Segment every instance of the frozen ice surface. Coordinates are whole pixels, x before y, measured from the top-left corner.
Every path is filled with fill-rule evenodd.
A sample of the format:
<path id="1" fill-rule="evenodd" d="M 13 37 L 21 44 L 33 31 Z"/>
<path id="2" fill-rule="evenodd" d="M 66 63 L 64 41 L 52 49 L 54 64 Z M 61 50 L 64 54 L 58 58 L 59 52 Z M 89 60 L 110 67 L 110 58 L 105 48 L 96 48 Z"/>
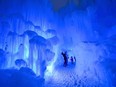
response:
<path id="1" fill-rule="evenodd" d="M 43 87 L 41 86 L 48 87 L 116 87 L 116 0 L 0 0 L 0 87 Z M 63 65 L 65 61 L 60 53 L 66 51 L 67 51 L 68 57 L 68 66 L 64 67 Z M 71 56 L 76 58 L 76 62 L 72 63 Z"/>
<path id="2" fill-rule="evenodd" d="M 4 68 L 7 62 L 6 53 L 4 50 L 0 49 L 0 68 Z"/>
<path id="3" fill-rule="evenodd" d="M 37 36 L 37 33 L 33 31 L 29 30 L 28 30 L 26 31 L 25 31 L 23 35 L 26 35 L 30 38 L 34 38 L 32 37 Z"/>

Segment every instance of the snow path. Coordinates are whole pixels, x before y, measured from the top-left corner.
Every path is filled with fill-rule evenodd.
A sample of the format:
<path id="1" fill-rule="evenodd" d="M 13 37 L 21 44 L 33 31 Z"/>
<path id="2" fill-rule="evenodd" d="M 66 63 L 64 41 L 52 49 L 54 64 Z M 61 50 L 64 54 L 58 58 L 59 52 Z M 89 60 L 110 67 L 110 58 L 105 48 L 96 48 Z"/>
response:
<path id="1" fill-rule="evenodd" d="M 65 67 L 61 66 L 59 67 L 53 72 L 53 76 L 51 77 L 49 81 L 48 80 L 45 86 L 45 87 L 49 86 L 47 87 L 74 87 L 75 82 L 74 84 L 75 80 L 75 77 L 77 80 L 76 75 L 78 74 L 74 71 L 74 67 L 69 66 Z"/>
<path id="2" fill-rule="evenodd" d="M 104 80 L 104 76 L 107 77 L 105 74 L 105 71 L 104 73 L 98 72 L 102 70 L 98 69 L 96 68 L 98 67 L 95 68 L 93 74 L 90 70 L 86 71 L 83 71 L 81 75 L 79 75 L 79 73 L 77 69 L 78 69 L 77 64 L 76 65 L 74 64 L 69 63 L 67 67 L 65 67 L 62 65 L 59 66 L 55 68 L 51 76 L 50 76 L 46 79 L 44 87 L 110 87 L 106 84 L 109 82 L 105 81 L 108 79 Z M 101 79 L 100 75 L 101 73 L 103 77 Z"/>

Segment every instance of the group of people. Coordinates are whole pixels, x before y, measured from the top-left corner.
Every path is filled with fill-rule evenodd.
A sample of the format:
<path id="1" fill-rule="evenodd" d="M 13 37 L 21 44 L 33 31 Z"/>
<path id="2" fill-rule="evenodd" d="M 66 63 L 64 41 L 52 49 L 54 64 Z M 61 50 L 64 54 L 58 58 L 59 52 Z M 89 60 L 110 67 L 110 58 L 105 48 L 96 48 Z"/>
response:
<path id="1" fill-rule="evenodd" d="M 64 60 L 64 64 L 65 68 L 68 64 L 68 62 L 69 58 L 72 64 L 75 63 L 76 63 L 76 57 L 74 56 L 75 57 L 71 56 L 70 59 L 67 54 L 67 52 L 63 52 L 61 53 L 62 55 Z"/>

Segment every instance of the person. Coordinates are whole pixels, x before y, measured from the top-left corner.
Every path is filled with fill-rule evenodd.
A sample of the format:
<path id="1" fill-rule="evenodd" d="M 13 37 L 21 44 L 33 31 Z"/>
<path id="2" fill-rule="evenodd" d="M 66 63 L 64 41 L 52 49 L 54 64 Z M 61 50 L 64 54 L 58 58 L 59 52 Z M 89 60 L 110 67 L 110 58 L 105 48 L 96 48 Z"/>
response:
<path id="1" fill-rule="evenodd" d="M 71 55 L 71 60 L 70 58 L 72 65 L 74 62 L 73 57 Z"/>
<path id="2" fill-rule="evenodd" d="M 61 53 L 64 59 L 64 66 L 66 67 L 68 63 L 67 52 L 63 53 L 64 52 Z"/>
<path id="3" fill-rule="evenodd" d="M 76 62 L 76 57 L 74 56 L 75 64 Z"/>

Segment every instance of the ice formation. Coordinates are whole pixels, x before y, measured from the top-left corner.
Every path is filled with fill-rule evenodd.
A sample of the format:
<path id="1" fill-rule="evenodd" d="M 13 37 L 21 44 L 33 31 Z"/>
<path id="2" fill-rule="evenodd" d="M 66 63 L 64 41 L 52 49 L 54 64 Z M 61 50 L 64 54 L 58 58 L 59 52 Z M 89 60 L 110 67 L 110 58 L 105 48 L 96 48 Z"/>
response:
<path id="1" fill-rule="evenodd" d="M 58 0 L 0 0 L 0 87 L 34 87 L 42 86 L 49 87 L 108 87 L 115 87 L 116 85 L 116 50 L 115 52 L 116 46 L 116 0 Z M 67 68 L 63 66 L 64 61 L 61 52 L 67 52 L 68 59 L 68 63 Z M 9 81 L 9 86 L 6 86 L 5 82 L 9 79 L 12 78 L 10 82 Z M 76 62 L 72 63 L 71 57 L 76 57 Z M 20 83 L 17 85 L 14 83 L 19 81 Z M 20 76 L 23 77 L 21 81 Z"/>

